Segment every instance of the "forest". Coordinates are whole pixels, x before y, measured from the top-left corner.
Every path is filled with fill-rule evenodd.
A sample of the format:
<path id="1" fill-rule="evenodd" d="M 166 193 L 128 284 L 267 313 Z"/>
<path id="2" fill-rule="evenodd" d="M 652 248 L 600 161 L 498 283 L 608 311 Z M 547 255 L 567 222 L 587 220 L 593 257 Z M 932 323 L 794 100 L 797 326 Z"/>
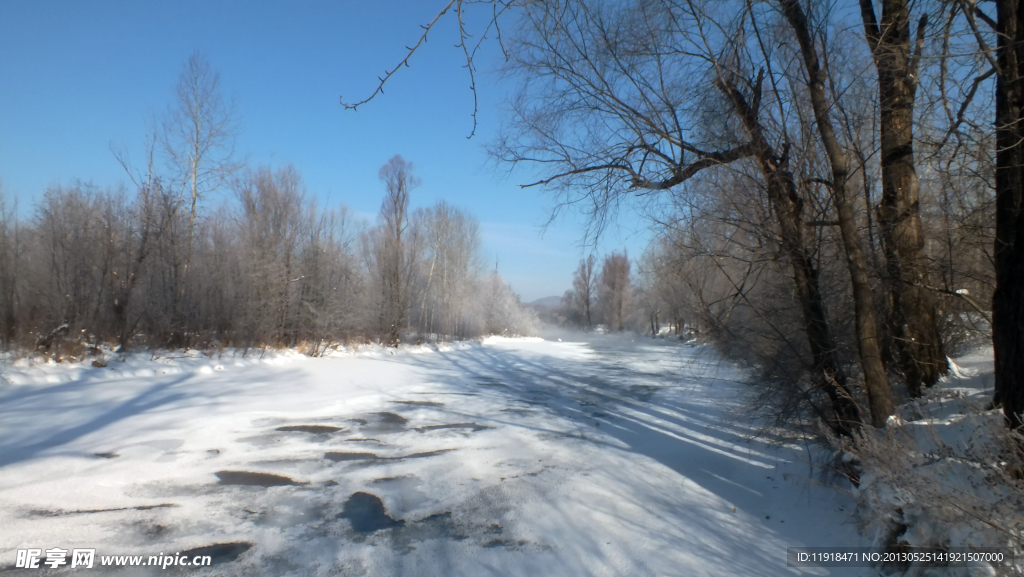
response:
<path id="1" fill-rule="evenodd" d="M 381 190 L 370 193 L 384 197 L 375 227 L 356 218 L 344 204 L 327 208 L 307 191 L 295 167 L 248 166 L 234 158 L 234 110 L 221 94 L 218 74 L 201 53 L 189 58 L 177 83 L 176 100 L 146 142 L 144 159 L 136 165 L 124 147 L 112 149 L 131 185 L 104 191 L 84 182 L 49 187 L 35 206 L 22 210 L 0 197 L 0 345 L 74 358 L 97 346 L 196 348 L 297 347 L 317 356 L 329 346 L 351 342 L 400 342 L 463 339 L 485 334 L 523 334 L 532 331 L 535 320 L 497 271 L 486 271 L 481 254 L 479 223 L 471 214 L 445 202 L 412 211 L 409 200 L 419 182 L 411 163 L 396 155 L 380 168 Z M 209 199 L 215 191 L 228 198 L 214 205 Z"/>

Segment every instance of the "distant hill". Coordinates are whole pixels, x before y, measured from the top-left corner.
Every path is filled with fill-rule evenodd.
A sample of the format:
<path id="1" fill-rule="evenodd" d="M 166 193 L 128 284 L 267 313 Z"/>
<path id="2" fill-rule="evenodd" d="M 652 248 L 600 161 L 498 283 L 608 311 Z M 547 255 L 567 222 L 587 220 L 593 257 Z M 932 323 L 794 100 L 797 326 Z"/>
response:
<path id="1" fill-rule="evenodd" d="M 548 296 L 533 301 L 526 304 L 536 307 L 552 308 L 556 308 L 560 306 L 562 298 L 561 296 Z"/>
<path id="2" fill-rule="evenodd" d="M 562 324 L 565 320 L 561 312 L 561 303 L 562 297 L 558 296 L 547 296 L 525 304 L 526 306 L 536 312 L 539 319 L 545 324 L 558 325 Z"/>

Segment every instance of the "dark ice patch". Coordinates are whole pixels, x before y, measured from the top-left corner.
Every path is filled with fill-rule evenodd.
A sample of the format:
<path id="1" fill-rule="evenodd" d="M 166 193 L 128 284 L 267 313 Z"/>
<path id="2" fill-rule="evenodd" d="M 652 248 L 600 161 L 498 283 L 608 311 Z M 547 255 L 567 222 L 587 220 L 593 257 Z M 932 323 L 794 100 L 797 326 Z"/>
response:
<path id="1" fill-rule="evenodd" d="M 214 474 L 218 477 L 220 485 L 257 486 L 265 487 L 280 486 L 291 486 L 305 484 L 295 481 L 288 477 L 274 474 L 244 471 L 219 471 Z"/>
<path id="2" fill-rule="evenodd" d="M 82 514 L 87 514 L 122 511 L 143 511 L 161 508 L 168 508 L 179 506 L 173 503 L 161 503 L 163 504 L 145 505 L 125 507 L 97 509 L 77 510 L 32 510 L 28 512 L 28 516 L 45 517 L 53 517 Z"/>
<path id="3" fill-rule="evenodd" d="M 441 449 L 439 450 L 415 453 L 407 455 L 388 457 L 366 452 L 326 452 L 324 458 L 335 462 L 354 461 L 373 461 L 396 460 L 433 457 L 453 450 L 455 449 Z"/>
<path id="4" fill-rule="evenodd" d="M 513 413 L 521 416 L 527 416 L 531 415 L 535 413 L 535 409 L 523 408 L 505 408 L 500 410 L 503 412 Z"/>
<path id="5" fill-rule="evenodd" d="M 372 533 L 380 530 L 403 526 L 405 521 L 394 519 L 386 514 L 386 510 L 380 498 L 374 495 L 363 492 L 357 492 L 348 498 L 344 504 L 340 518 L 348 519 L 354 531 L 365 534 Z"/>
<path id="6" fill-rule="evenodd" d="M 508 387 L 508 385 L 500 380 L 495 378 L 489 377 L 477 377 L 477 384 L 481 386 L 490 387 Z"/>
<path id="7" fill-rule="evenodd" d="M 276 428 L 275 431 L 288 432 L 302 432 L 314 434 L 329 434 L 345 430 L 340 427 L 325 425 L 292 425 L 290 426 L 284 426 Z"/>
<path id="8" fill-rule="evenodd" d="M 416 401 L 401 400 L 397 401 L 391 401 L 392 403 L 413 406 L 436 407 L 440 407 L 444 406 L 444 403 L 432 401 Z"/>
<path id="9" fill-rule="evenodd" d="M 391 459 L 398 460 L 403 459 L 407 459 L 424 458 L 431 457 L 446 453 L 455 450 L 453 449 L 441 449 L 439 450 L 415 453 L 403 456 L 396 457 L 392 457 Z"/>
<path id="10" fill-rule="evenodd" d="M 216 565 L 233 562 L 240 556 L 252 547 L 252 543 L 246 542 L 233 542 L 231 543 L 220 543 L 187 550 L 181 552 L 181 557 L 210 556 L 212 565 Z"/>
<path id="11" fill-rule="evenodd" d="M 360 460 L 376 460 L 381 458 L 372 453 L 362 452 L 328 452 L 324 454 L 326 459 L 336 462 Z"/>
<path id="12" fill-rule="evenodd" d="M 133 524 L 140 533 L 145 536 L 152 539 L 166 537 L 164 534 L 170 529 L 165 525 L 145 521 L 137 523 Z"/>
<path id="13" fill-rule="evenodd" d="M 385 411 L 373 413 L 366 417 L 367 424 L 360 427 L 361 431 L 368 434 L 377 433 L 393 433 L 405 430 L 408 420 L 402 415 L 392 412 Z"/>
<path id="14" fill-rule="evenodd" d="M 406 418 L 398 414 L 390 412 L 379 412 L 374 414 L 380 417 L 380 422 L 384 424 L 391 425 L 405 426 L 408 421 Z"/>
<path id="15" fill-rule="evenodd" d="M 503 547 L 507 549 L 516 549 L 520 548 L 529 542 L 525 540 L 518 540 L 518 541 L 502 539 L 492 539 L 482 544 L 484 548 L 490 548 Z"/>
<path id="16" fill-rule="evenodd" d="M 488 429 L 492 429 L 494 427 L 485 426 L 474 423 L 455 423 L 453 424 L 443 424 L 424 426 L 416 428 L 416 431 L 423 432 L 446 429 L 467 429 L 473 432 L 477 432 Z"/>
<path id="17" fill-rule="evenodd" d="M 412 549 L 412 543 L 432 539 L 466 540 L 469 536 L 461 532 L 452 520 L 451 512 L 442 512 L 395 528 L 392 537 L 392 546 L 396 549 Z"/>

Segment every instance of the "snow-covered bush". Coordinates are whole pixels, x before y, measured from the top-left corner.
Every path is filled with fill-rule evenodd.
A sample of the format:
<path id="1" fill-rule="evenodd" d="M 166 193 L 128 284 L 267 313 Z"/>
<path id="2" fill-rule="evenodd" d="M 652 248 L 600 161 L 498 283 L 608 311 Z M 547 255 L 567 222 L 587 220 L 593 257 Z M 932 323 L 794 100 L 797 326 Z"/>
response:
<path id="1" fill-rule="evenodd" d="M 491 274 L 490 278 L 482 283 L 481 293 L 483 297 L 480 303 L 482 307 L 481 316 L 484 320 L 484 334 L 511 336 L 527 336 L 536 334 L 539 326 L 539 320 L 535 311 L 524 306 L 512 289 L 496 271 Z"/>
<path id="2" fill-rule="evenodd" d="M 862 468 L 858 491 L 863 529 L 880 550 L 903 547 L 1010 547 L 1018 558 L 1024 550 L 1024 489 L 1022 452 L 1024 438 L 1005 429 L 1001 410 L 984 410 L 963 390 L 943 390 L 936 387 L 921 399 L 902 405 L 884 430 L 866 428 L 856 441 L 845 443 L 845 450 L 857 460 Z M 929 575 L 924 567 L 910 567 L 906 575 Z M 975 574 L 964 568 L 943 575 Z"/>

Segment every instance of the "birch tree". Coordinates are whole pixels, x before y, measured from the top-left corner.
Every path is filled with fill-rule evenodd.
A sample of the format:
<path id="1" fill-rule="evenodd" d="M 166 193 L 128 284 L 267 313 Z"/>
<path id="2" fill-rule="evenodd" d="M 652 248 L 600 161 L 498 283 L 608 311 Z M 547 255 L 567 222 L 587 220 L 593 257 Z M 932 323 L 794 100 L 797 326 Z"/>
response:
<path id="1" fill-rule="evenodd" d="M 201 52 L 196 51 L 188 58 L 176 84 L 174 102 L 168 109 L 162 125 L 161 140 L 171 173 L 178 185 L 178 200 L 188 207 L 187 226 L 181 277 L 187 277 L 192 258 L 197 214 L 201 202 L 206 196 L 226 183 L 241 164 L 234 159 L 234 149 L 237 124 L 233 103 L 225 100 L 222 93 L 220 76 Z"/>
<path id="2" fill-rule="evenodd" d="M 413 165 L 396 154 L 379 170 L 379 177 L 386 190 L 379 216 L 378 272 L 382 290 L 382 317 L 383 327 L 387 332 L 387 344 L 397 346 L 408 318 L 409 300 L 409 288 L 414 260 L 409 250 L 409 204 L 411 191 L 419 185 L 420 181 L 413 173 Z"/>

